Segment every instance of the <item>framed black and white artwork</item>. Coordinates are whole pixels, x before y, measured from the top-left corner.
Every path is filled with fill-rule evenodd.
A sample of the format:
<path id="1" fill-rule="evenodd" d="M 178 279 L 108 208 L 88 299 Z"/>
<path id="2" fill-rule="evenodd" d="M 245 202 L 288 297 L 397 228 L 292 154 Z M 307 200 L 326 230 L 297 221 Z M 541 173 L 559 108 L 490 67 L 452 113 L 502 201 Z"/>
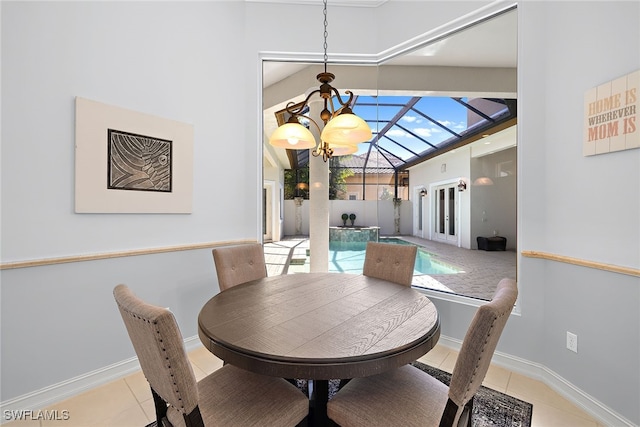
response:
<path id="1" fill-rule="evenodd" d="M 76 189 L 75 212 L 80 213 L 191 213 L 193 189 L 193 126 L 187 124 L 76 97 Z"/>

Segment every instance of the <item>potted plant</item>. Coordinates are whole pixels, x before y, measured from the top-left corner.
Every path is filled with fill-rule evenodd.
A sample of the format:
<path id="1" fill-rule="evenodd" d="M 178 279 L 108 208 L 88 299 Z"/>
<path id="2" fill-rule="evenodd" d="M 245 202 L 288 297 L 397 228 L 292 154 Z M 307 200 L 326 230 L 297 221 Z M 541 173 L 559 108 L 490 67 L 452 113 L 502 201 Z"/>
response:
<path id="1" fill-rule="evenodd" d="M 341 217 L 343 221 L 343 225 L 346 226 L 347 224 L 347 220 L 349 217 L 349 215 L 345 213 L 343 213 Z"/>
<path id="2" fill-rule="evenodd" d="M 353 213 L 352 212 L 349 216 L 349 218 L 351 222 L 351 226 L 355 225 L 354 224 L 355 218 L 356 220 L 356 215 Z"/>

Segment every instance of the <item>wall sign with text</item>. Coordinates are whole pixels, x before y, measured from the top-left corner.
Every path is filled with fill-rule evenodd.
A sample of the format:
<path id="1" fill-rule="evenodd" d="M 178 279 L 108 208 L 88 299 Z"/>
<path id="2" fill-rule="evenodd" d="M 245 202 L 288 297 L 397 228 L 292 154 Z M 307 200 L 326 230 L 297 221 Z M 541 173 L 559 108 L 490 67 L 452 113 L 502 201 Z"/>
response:
<path id="1" fill-rule="evenodd" d="M 584 102 L 584 129 L 583 156 L 589 156 L 636 148 L 640 148 L 640 125 L 639 116 L 640 104 L 639 100 L 640 70 L 631 73 L 591 89 L 585 93 Z"/>

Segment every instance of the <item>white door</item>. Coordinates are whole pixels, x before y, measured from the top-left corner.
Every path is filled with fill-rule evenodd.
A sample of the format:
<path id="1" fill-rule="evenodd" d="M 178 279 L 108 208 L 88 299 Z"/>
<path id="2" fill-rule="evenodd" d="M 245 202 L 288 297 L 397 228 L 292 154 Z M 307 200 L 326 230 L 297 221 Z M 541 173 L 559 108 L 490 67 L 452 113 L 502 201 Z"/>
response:
<path id="1" fill-rule="evenodd" d="M 458 191 L 456 183 L 452 183 L 436 187 L 434 194 L 434 209 L 433 214 L 434 234 L 435 240 L 453 243 L 458 243 L 459 228 L 458 209 Z"/>
<path id="2" fill-rule="evenodd" d="M 429 230 L 428 223 L 428 210 L 429 206 L 428 202 L 429 198 L 424 194 L 420 193 L 425 190 L 423 186 L 413 188 L 413 199 L 415 202 L 413 205 L 414 218 L 413 225 L 413 235 L 422 238 L 427 238 Z"/>
<path id="3" fill-rule="evenodd" d="M 273 205 L 272 201 L 273 193 L 273 183 L 265 181 L 263 188 L 263 242 L 272 241 L 273 219 Z"/>

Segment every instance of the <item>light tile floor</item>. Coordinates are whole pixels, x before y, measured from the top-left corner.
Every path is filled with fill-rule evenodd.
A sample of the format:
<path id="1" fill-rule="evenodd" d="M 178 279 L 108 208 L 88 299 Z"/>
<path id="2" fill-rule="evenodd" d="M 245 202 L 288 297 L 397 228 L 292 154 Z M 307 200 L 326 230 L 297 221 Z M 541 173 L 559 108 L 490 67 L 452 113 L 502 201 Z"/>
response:
<path id="1" fill-rule="evenodd" d="M 154 407 L 148 384 L 140 371 L 46 408 L 48 411 L 57 410 L 59 414 L 68 410 L 69 420 L 51 421 L 34 420 L 24 421 L 13 421 L 2 425 L 8 427 L 46 427 L 50 426 L 79 427 L 107 426 L 114 427 L 143 427 L 154 420 Z M 565 427 L 582 426 L 597 427 L 601 426 L 593 418 L 542 383 L 492 364 L 484 381 L 484 385 L 533 404 L 532 427 Z M 189 355 L 197 380 L 223 366 L 222 362 L 203 347 L 190 351 Z M 426 355 L 418 360 L 451 373 L 458 353 L 442 345 L 438 345 Z"/>

